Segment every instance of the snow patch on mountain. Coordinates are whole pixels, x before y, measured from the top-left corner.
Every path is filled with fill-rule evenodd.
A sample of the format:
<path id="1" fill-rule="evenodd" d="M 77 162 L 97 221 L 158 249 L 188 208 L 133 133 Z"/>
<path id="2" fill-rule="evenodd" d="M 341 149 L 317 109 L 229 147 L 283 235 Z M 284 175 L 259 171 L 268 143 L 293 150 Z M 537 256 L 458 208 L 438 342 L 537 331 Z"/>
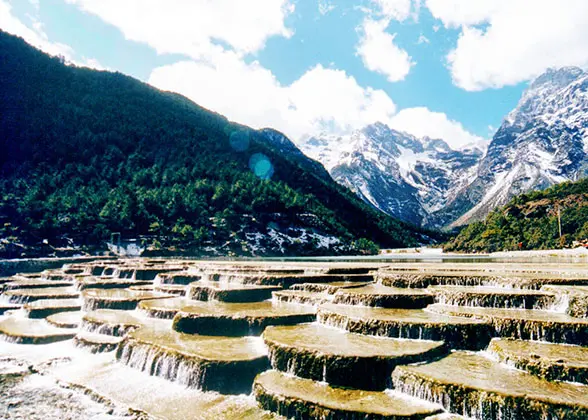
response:
<path id="1" fill-rule="evenodd" d="M 326 135 L 306 138 L 299 143 L 300 148 L 310 157 L 320 161 L 329 171 L 334 179 L 354 191 L 365 201 L 384 212 L 404 220 L 417 224 L 429 224 L 430 215 L 445 205 L 455 194 L 455 188 L 463 188 L 464 182 L 468 182 L 473 174 L 476 166 L 484 152 L 477 147 L 469 147 L 462 150 L 453 150 L 445 141 L 438 139 L 418 138 L 409 134 L 397 131 L 381 123 L 375 123 L 345 136 L 332 136 Z"/>
<path id="2" fill-rule="evenodd" d="M 480 164 L 476 179 L 463 190 L 462 195 L 468 198 L 466 202 L 449 203 L 447 210 L 459 207 L 466 212 L 454 222 L 453 226 L 466 224 L 484 217 L 495 207 L 506 204 L 513 196 L 534 189 L 542 189 L 555 184 L 567 181 L 574 181 L 588 175 L 588 73 L 576 67 L 567 67 L 557 70 L 549 70 L 531 83 L 516 107 L 506 118 L 490 144 L 488 152 Z"/>

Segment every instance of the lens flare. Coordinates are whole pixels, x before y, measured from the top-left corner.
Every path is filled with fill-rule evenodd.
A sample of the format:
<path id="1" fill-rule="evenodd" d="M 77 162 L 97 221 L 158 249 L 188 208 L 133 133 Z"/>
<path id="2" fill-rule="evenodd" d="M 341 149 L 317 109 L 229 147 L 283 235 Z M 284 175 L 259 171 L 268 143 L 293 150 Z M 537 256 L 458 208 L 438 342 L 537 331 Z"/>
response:
<path id="1" fill-rule="evenodd" d="M 274 168 L 271 162 L 267 156 L 261 153 L 257 153 L 252 155 L 249 161 L 249 166 L 256 176 L 262 179 L 270 179 L 274 172 Z"/>

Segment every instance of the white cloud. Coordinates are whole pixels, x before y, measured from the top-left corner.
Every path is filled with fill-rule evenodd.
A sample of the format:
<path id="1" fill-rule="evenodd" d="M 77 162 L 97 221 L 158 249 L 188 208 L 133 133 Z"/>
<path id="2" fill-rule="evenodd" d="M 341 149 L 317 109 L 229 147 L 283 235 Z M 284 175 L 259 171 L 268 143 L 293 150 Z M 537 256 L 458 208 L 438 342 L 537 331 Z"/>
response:
<path id="1" fill-rule="evenodd" d="M 417 44 L 430 44 L 430 41 L 425 35 L 421 34 L 418 39 Z"/>
<path id="2" fill-rule="evenodd" d="M 74 60 L 70 61 L 70 64 L 74 64 L 76 66 L 89 68 L 101 71 L 111 71 L 113 70 L 108 67 L 104 66 L 96 59 L 94 58 L 90 58 L 84 57 L 80 60 Z"/>
<path id="3" fill-rule="evenodd" d="M 461 123 L 449 119 L 446 114 L 439 112 L 434 112 L 424 107 L 416 107 L 402 110 L 390 120 L 390 126 L 397 130 L 406 132 L 418 137 L 422 137 L 427 136 L 434 139 L 442 139 L 448 143 L 453 149 L 459 149 L 472 144 L 482 147 L 487 144 L 487 140 L 482 138 L 467 131 Z"/>
<path id="4" fill-rule="evenodd" d="M 419 16 L 422 0 L 371 0 L 373 7 L 366 11 L 373 16 L 382 17 L 387 19 L 391 19 L 402 22 L 406 20 L 410 17 L 416 22 Z"/>
<path id="5" fill-rule="evenodd" d="M 318 3 L 319 13 L 324 16 L 336 8 L 335 4 L 332 1 L 326 0 L 318 0 Z"/>
<path id="6" fill-rule="evenodd" d="M 295 141 L 306 134 L 317 134 L 323 131 L 334 133 L 344 133 L 377 121 L 389 121 L 395 112 L 395 105 L 384 91 L 361 87 L 354 78 L 340 70 L 325 68 L 319 65 L 309 70 L 301 77 L 290 85 L 284 86 L 277 81 L 271 72 L 256 62 L 247 64 L 234 52 L 217 52 L 210 62 L 196 61 L 187 61 L 161 67 L 154 70 L 149 79 L 149 83 L 161 89 L 179 92 L 205 107 L 224 114 L 230 119 L 256 128 L 271 127 L 281 130 Z"/>
<path id="7" fill-rule="evenodd" d="M 190 0 L 66 0 L 77 5 L 83 10 L 96 15 L 105 21 L 119 28 L 127 39 L 148 44 L 161 54 L 170 53 L 181 53 L 197 59 L 209 53 L 215 41 L 221 41 L 236 51 L 244 54 L 256 52 L 262 48 L 269 36 L 290 36 L 292 32 L 285 27 L 284 20 L 295 9 L 291 0 Z"/>
<path id="8" fill-rule="evenodd" d="M 305 127 L 300 134 L 310 133 L 325 129 L 331 132 L 338 133 L 348 132 L 377 121 L 389 121 L 396 110 L 394 103 L 384 91 L 361 87 L 352 76 L 347 75 L 345 71 L 333 69 L 326 69 L 319 65 L 305 73 L 302 77 L 286 88 L 286 95 L 291 105 L 286 117 L 300 127 Z"/>
<path id="9" fill-rule="evenodd" d="M 485 22 L 498 10 L 512 0 L 426 0 L 426 5 L 434 17 L 442 21 L 445 27 L 450 28 L 459 27 L 463 25 L 473 25 Z M 527 2 L 530 7 L 538 0 L 531 0 Z"/>
<path id="10" fill-rule="evenodd" d="M 359 30 L 360 32 L 360 41 L 357 47 L 356 52 L 361 58 L 366 68 L 372 71 L 385 75 L 390 82 L 397 82 L 405 79 L 413 65 L 412 59 L 406 51 L 398 47 L 394 42 L 396 34 L 389 34 L 386 30 L 389 22 L 388 18 L 377 21 L 370 18 L 365 18 Z"/>
<path id="11" fill-rule="evenodd" d="M 395 105 L 385 92 L 360 86 L 354 78 L 342 71 L 317 65 L 291 84 L 283 86 L 269 70 L 256 61 L 250 62 L 245 57 L 262 49 L 266 40 L 272 36 L 289 36 L 293 33 L 285 26 L 285 19 L 294 9 L 294 0 L 194 0 L 190 2 L 181 0 L 66 0 L 84 10 L 119 28 L 127 39 L 148 44 L 160 54 L 177 53 L 188 55 L 191 59 L 153 69 L 148 82 L 159 88 L 181 93 L 203 106 L 223 114 L 232 120 L 258 128 L 270 126 L 281 130 L 294 139 L 323 131 L 343 133 L 380 120 L 387 121 L 395 114 Z M 321 1 L 324 13 L 330 8 L 332 1 Z"/>
<path id="12" fill-rule="evenodd" d="M 0 28 L 4 31 L 23 38 L 26 42 L 39 49 L 54 56 L 60 55 L 69 60 L 72 58 L 73 50 L 67 45 L 59 43 L 51 42 L 43 30 L 41 25 L 37 20 L 33 19 L 33 29 L 27 26 L 12 14 L 11 5 L 4 0 L 0 0 Z"/>
<path id="13" fill-rule="evenodd" d="M 44 30 L 44 25 L 39 21 L 37 16 L 27 15 L 31 20 L 32 28 L 26 25 L 16 17 L 12 13 L 10 4 L 3 0 L 0 0 L 0 28 L 5 31 L 14 35 L 21 37 L 29 44 L 53 56 L 61 56 L 65 58 L 66 64 L 103 70 L 107 69 L 99 63 L 97 59 L 84 57 L 80 60 L 76 59 L 74 50 L 68 45 L 61 43 L 50 41 Z M 37 13 L 39 10 L 39 4 L 37 0 L 29 0 Z"/>
<path id="14" fill-rule="evenodd" d="M 392 19 L 400 21 L 404 21 L 410 17 L 413 4 L 413 0 L 370 0 L 376 7 L 378 13 L 389 19 Z"/>
<path id="15" fill-rule="evenodd" d="M 434 16 L 442 21 L 446 27 L 460 27 L 461 31 L 455 49 L 448 54 L 447 58 L 454 82 L 458 86 L 469 91 L 476 91 L 488 88 L 498 88 L 532 79 L 551 67 L 575 66 L 588 67 L 588 2 L 584 0 L 441 0 L 427 0 L 427 5 Z"/>

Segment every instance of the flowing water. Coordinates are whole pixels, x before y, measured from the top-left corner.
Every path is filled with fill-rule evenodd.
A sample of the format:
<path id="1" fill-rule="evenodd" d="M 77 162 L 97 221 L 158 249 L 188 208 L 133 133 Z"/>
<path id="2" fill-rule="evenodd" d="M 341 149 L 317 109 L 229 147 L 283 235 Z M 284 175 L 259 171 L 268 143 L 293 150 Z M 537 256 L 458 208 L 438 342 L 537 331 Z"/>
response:
<path id="1" fill-rule="evenodd" d="M 2 282 L 0 316 L 0 416 L 11 418 L 127 418 L 266 419 L 287 417 L 316 419 L 415 418 L 450 418 L 450 413 L 481 419 L 588 419 L 588 308 L 588 262 L 545 259 L 523 260 L 400 254 L 374 258 L 332 258 L 228 261 L 176 259 L 126 259 L 77 262 L 38 273 L 18 274 Z"/>

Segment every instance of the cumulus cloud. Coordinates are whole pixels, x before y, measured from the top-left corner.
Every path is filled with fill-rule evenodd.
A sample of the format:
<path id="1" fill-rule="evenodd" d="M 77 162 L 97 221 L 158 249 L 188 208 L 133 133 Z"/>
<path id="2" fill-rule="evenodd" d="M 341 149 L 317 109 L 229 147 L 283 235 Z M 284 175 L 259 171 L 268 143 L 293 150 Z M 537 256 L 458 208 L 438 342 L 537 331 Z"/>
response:
<path id="1" fill-rule="evenodd" d="M 459 123 L 449 120 L 444 114 L 432 112 L 425 108 L 411 108 L 396 114 L 396 106 L 386 92 L 360 85 L 354 77 L 341 70 L 317 65 L 307 70 L 300 78 L 288 85 L 281 84 L 269 69 L 245 57 L 262 48 L 267 38 L 274 36 L 291 36 L 291 31 L 284 25 L 284 19 L 293 10 L 289 0 L 258 0 L 246 3 L 252 7 L 239 9 L 245 2 L 225 0 L 211 2 L 199 0 L 190 3 L 177 1 L 176 7 L 165 8 L 172 16 L 163 9 L 169 2 L 158 1 L 66 0 L 114 25 L 130 39 L 149 45 L 161 53 L 182 53 L 192 58 L 154 69 L 149 78 L 149 83 L 159 88 L 181 93 L 203 106 L 223 114 L 232 120 L 258 128 L 270 126 L 279 129 L 294 139 L 323 132 L 343 134 L 378 121 L 415 135 L 443 138 L 455 147 L 481 140 L 469 133 Z M 385 73 L 390 80 L 399 80 L 407 74 L 412 64 L 409 55 L 394 45 L 394 36 L 385 32 L 389 19 L 407 20 L 416 3 L 412 2 L 376 0 L 382 6 L 377 18 L 366 17 L 368 41 L 363 50 L 372 68 Z M 96 59 L 76 59 L 74 51 L 67 45 L 50 41 L 43 30 L 43 25 L 33 18 L 29 27 L 12 15 L 9 3 L 0 0 L 0 28 L 23 37 L 30 43 L 54 55 L 62 55 L 73 64 L 103 69 Z M 229 19 L 223 25 L 211 26 L 221 14 Z M 388 57 L 381 60 L 371 61 L 372 53 L 379 52 Z M 201 6 L 200 14 L 194 13 Z"/>
<path id="2" fill-rule="evenodd" d="M 395 112 L 395 105 L 385 92 L 360 86 L 354 78 L 339 70 L 315 66 L 290 85 L 281 85 L 271 72 L 257 62 L 245 63 L 237 54 L 224 51 L 215 55 L 211 61 L 186 61 L 157 68 L 150 74 L 149 83 L 161 89 L 179 92 L 203 106 L 224 114 L 232 120 L 258 128 L 269 126 L 281 130 L 295 140 L 307 134 L 317 134 L 323 131 L 343 133 L 379 120 L 388 121 Z"/>
<path id="3" fill-rule="evenodd" d="M 468 132 L 461 123 L 450 119 L 445 113 L 438 112 L 434 112 L 424 107 L 416 107 L 402 110 L 391 119 L 390 126 L 397 130 L 406 132 L 418 137 L 429 137 L 435 139 L 442 139 L 448 143 L 451 148 L 458 149 L 473 145 L 478 147 L 483 148 L 487 145 L 488 141 L 481 137 Z"/>
<path id="4" fill-rule="evenodd" d="M 395 42 L 396 33 L 391 34 L 386 31 L 391 21 L 405 21 L 411 16 L 417 21 L 420 8 L 421 0 L 371 0 L 372 7 L 364 9 L 366 16 L 358 29 L 360 40 L 356 47 L 356 53 L 361 59 L 366 69 L 385 75 L 389 82 L 397 82 L 405 79 L 414 63 L 407 51 L 399 47 Z"/>
<path id="5" fill-rule="evenodd" d="M 357 47 L 356 52 L 361 58 L 366 68 L 372 71 L 385 75 L 390 82 L 395 82 L 403 80 L 409 73 L 411 68 L 414 64 L 412 59 L 406 51 L 397 46 L 394 42 L 396 34 L 389 34 L 386 30 L 389 23 L 389 19 L 375 20 L 367 18 L 363 21 L 360 31 L 360 41 Z"/>
<path id="6" fill-rule="evenodd" d="M 476 91 L 488 88 L 498 88 L 533 79 L 551 67 L 575 66 L 588 67 L 588 2 L 584 0 L 481 0 L 477 1 L 465 0 L 427 0 L 426 4 L 433 16 L 441 21 L 447 27 L 461 28 L 456 46 L 447 56 L 448 63 L 455 85 L 469 91 Z"/>
<path id="7" fill-rule="evenodd" d="M 0 28 L 4 31 L 23 38 L 26 42 L 39 49 L 47 53 L 55 56 L 60 55 L 71 61 L 73 55 L 73 51 L 71 47 L 62 43 L 50 42 L 39 21 L 34 18 L 32 20 L 32 28 L 26 25 L 13 15 L 11 6 L 6 0 L 0 0 Z"/>
<path id="8" fill-rule="evenodd" d="M 177 0 L 67 0 L 84 10 L 119 28 L 127 39 L 148 44 L 160 54 L 181 53 L 191 58 L 186 60 L 154 69 L 149 78 L 149 83 L 159 88 L 179 92 L 203 106 L 226 115 L 230 119 L 256 127 L 272 126 L 283 131 L 294 139 L 306 134 L 323 131 L 342 132 L 360 127 L 378 120 L 388 120 L 395 113 L 395 105 L 385 92 L 358 85 L 355 79 L 342 71 L 317 65 L 289 85 L 281 85 L 271 72 L 256 61 L 250 61 L 251 54 L 262 49 L 267 39 L 273 36 L 289 37 L 293 32 L 285 26 L 285 18 L 294 11 L 293 0 L 254 0 L 245 2 L 240 0 L 195 0 L 190 2 Z M 325 12 L 332 3 L 328 1 L 320 1 Z"/>
<path id="9" fill-rule="evenodd" d="M 103 20 L 119 28 L 127 39 L 148 44 L 161 54 L 168 53 L 177 53 L 196 58 L 209 53 L 212 45 L 220 41 L 239 53 L 252 53 L 261 49 L 269 37 L 278 35 L 288 37 L 293 33 L 285 27 L 284 18 L 295 10 L 291 0 L 190 0 L 66 0 L 87 12 L 98 16 Z"/>
<path id="10" fill-rule="evenodd" d="M 28 26 L 15 16 L 12 13 L 11 5 L 4 0 L 0 0 L 0 28 L 4 31 L 23 38 L 29 44 L 53 56 L 62 56 L 65 60 L 66 64 L 81 67 L 93 68 L 99 70 L 107 70 L 96 59 L 83 57 L 80 59 L 76 58 L 74 50 L 68 45 L 50 40 L 44 30 L 42 22 L 38 20 L 37 16 L 27 15 L 31 21 L 31 26 Z M 35 0 L 29 0 L 37 13 L 39 10 L 39 3 Z"/>
<path id="11" fill-rule="evenodd" d="M 473 25 L 485 22 L 498 10 L 512 1 L 510 0 L 426 0 L 426 5 L 434 17 L 442 21 L 443 25 L 448 28 L 456 28 L 465 25 Z M 531 0 L 526 2 L 531 6 L 534 2 L 540 0 Z"/>
<path id="12" fill-rule="evenodd" d="M 419 0 L 413 3 L 413 0 L 371 0 L 371 3 L 375 6 L 375 10 L 372 10 L 372 13 L 380 14 L 386 18 L 399 21 L 403 21 L 409 18 L 413 9 L 413 5 L 420 4 Z"/>

